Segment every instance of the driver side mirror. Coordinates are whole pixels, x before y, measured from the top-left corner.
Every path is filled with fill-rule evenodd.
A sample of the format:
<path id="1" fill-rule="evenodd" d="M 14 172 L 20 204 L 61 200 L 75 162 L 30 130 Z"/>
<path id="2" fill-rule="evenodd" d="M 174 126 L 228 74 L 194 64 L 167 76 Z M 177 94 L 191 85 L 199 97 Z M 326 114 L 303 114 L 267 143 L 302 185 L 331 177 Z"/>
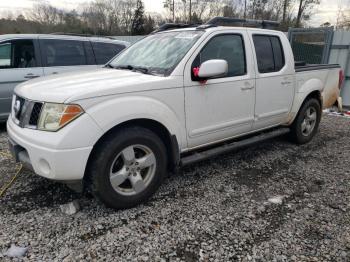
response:
<path id="1" fill-rule="evenodd" d="M 213 59 L 205 62 L 201 64 L 201 65 L 198 72 L 198 77 L 203 80 L 215 78 L 223 77 L 227 75 L 228 71 L 228 64 L 226 60 L 218 59 Z"/>

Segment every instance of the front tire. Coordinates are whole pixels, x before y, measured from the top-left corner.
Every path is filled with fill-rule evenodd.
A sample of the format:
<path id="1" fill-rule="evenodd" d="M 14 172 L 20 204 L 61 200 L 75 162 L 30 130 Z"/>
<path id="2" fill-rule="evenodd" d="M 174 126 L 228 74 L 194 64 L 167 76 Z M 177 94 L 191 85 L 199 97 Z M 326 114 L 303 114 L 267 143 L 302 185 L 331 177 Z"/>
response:
<path id="1" fill-rule="evenodd" d="M 305 101 L 300 110 L 291 128 L 291 136 L 294 142 L 298 144 L 304 144 L 310 142 L 317 132 L 321 118 L 322 113 L 321 110 L 321 106 L 318 100 L 314 98 L 311 98 Z"/>
<path id="2" fill-rule="evenodd" d="M 127 127 L 108 135 L 98 146 L 93 156 L 88 170 L 88 174 L 91 185 L 92 193 L 108 207 L 119 209 L 130 208 L 144 202 L 154 194 L 161 184 L 166 174 L 167 158 L 165 146 L 161 139 L 154 133 L 146 128 L 138 127 Z"/>

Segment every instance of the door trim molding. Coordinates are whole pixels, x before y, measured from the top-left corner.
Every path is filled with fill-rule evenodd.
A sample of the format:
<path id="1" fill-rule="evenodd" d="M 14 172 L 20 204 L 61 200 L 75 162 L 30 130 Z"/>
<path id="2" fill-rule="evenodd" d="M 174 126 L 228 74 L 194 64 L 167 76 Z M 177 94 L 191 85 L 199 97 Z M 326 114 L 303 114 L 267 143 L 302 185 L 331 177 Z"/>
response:
<path id="1" fill-rule="evenodd" d="M 289 109 L 280 109 L 282 110 L 272 111 L 274 112 L 265 113 L 258 115 L 256 115 L 256 120 L 257 120 L 273 117 L 288 113 L 289 111 Z"/>
<path id="2" fill-rule="evenodd" d="M 217 132 L 232 128 L 238 126 L 250 124 L 252 124 L 254 120 L 254 117 L 251 117 L 247 118 L 231 121 L 210 126 L 192 130 L 189 134 L 189 137 L 193 138 L 196 137 L 206 135 L 208 134 Z"/>

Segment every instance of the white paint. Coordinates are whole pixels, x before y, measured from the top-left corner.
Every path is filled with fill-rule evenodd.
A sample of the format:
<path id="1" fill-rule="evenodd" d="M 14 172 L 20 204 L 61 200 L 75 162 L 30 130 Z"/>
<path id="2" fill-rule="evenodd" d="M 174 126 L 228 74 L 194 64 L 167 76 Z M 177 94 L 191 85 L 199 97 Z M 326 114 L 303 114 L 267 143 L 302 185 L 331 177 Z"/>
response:
<path id="1" fill-rule="evenodd" d="M 198 76 L 202 78 L 210 78 L 222 76 L 226 76 L 226 75 L 228 71 L 228 65 L 227 61 L 218 59 L 214 59 L 205 62 L 201 65 Z"/>
<path id="2" fill-rule="evenodd" d="M 278 31 L 270 31 L 269 34 L 280 38 L 281 43 L 283 47 L 285 59 L 285 65 L 280 71 L 268 73 L 260 73 L 258 69 L 257 60 L 256 56 L 254 56 L 254 63 L 256 74 L 256 87 L 255 110 L 255 116 L 256 120 L 254 124 L 254 129 L 260 129 L 269 126 L 278 125 L 284 122 L 289 113 L 293 101 L 295 90 L 294 84 L 295 80 L 294 59 L 291 59 L 293 55 L 288 39 L 280 34 Z M 253 35 L 261 34 L 261 30 L 248 30 L 251 43 L 253 43 Z"/>

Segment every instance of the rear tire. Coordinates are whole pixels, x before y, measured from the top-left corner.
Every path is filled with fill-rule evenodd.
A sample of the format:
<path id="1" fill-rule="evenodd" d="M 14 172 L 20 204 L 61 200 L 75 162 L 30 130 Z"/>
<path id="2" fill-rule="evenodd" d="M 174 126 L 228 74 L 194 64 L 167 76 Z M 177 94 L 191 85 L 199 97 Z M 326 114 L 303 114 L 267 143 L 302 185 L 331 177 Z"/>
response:
<path id="1" fill-rule="evenodd" d="M 314 98 L 309 98 L 311 99 L 306 100 L 302 106 L 291 128 L 291 137 L 294 142 L 298 144 L 304 144 L 310 142 L 317 132 L 321 118 L 322 113 L 321 110 L 321 106 L 318 100 Z"/>
<path id="2" fill-rule="evenodd" d="M 88 175 L 93 195 L 103 202 L 108 207 L 118 209 L 130 208 L 144 202 L 156 192 L 165 177 L 167 164 L 167 158 L 165 146 L 161 139 L 154 133 L 146 128 L 138 127 L 127 127 L 108 135 L 98 146 L 91 160 L 88 170 Z"/>

